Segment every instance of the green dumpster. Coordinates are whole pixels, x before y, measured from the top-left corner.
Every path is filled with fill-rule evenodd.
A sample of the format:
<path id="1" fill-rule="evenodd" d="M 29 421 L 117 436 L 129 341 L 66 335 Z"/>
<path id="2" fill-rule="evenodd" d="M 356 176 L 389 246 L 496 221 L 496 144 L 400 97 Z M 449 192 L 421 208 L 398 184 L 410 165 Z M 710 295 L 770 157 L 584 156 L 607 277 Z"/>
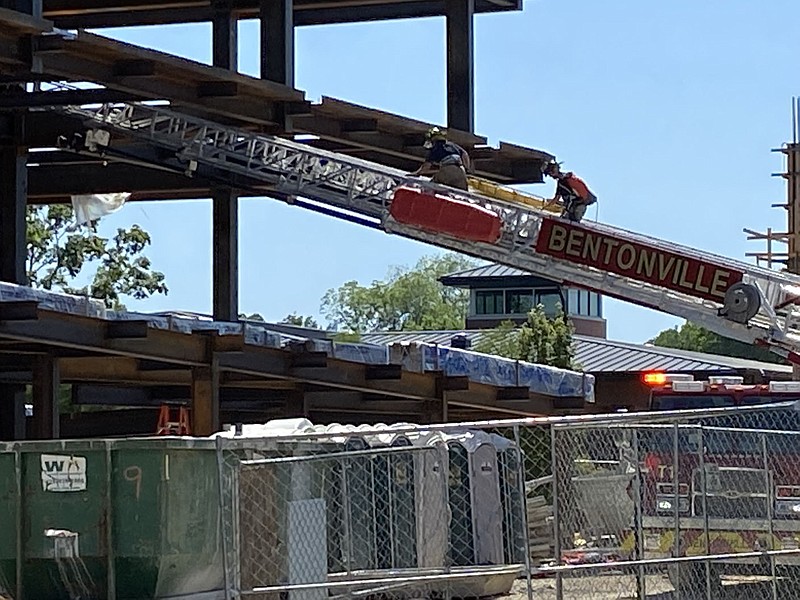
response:
<path id="1" fill-rule="evenodd" d="M 0 589 L 16 600 L 105 599 L 135 600 L 171 597 L 224 598 L 225 585 L 216 446 L 212 440 L 163 438 L 153 439 L 26 442 L 0 444 L 0 539 L 8 541 L 0 547 Z"/>

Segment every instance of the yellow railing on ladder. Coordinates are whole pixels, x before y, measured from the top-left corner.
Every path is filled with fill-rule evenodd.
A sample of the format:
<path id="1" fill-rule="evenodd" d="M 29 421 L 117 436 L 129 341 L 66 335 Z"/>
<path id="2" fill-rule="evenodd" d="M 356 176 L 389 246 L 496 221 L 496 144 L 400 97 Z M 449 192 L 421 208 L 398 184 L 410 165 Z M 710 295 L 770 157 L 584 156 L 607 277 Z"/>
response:
<path id="1" fill-rule="evenodd" d="M 560 214 L 563 209 L 560 204 L 549 202 L 543 198 L 530 194 L 481 178 L 470 176 L 467 180 L 472 191 L 503 201 L 511 203 L 521 204 L 556 214 Z"/>

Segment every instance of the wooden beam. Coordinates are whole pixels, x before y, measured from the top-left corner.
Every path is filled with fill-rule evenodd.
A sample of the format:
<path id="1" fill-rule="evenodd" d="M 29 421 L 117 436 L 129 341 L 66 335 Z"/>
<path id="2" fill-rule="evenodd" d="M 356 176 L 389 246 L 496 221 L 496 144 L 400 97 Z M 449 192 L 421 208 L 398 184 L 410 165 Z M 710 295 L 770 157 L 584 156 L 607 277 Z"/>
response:
<path id="1" fill-rule="evenodd" d="M 36 439 L 57 439 L 61 436 L 59 428 L 60 422 L 58 401 L 60 381 L 58 361 L 51 355 L 41 355 L 34 360 L 32 393 L 33 405 L 33 432 Z"/>
<path id="2" fill-rule="evenodd" d="M 115 77 L 150 77 L 156 75 L 156 65 L 153 60 L 141 59 L 124 59 L 113 62 L 112 73 Z"/>
<path id="3" fill-rule="evenodd" d="M 192 434 L 198 436 L 208 436 L 220 430 L 219 377 L 219 370 L 215 367 L 210 368 L 196 368 L 192 370 L 191 401 Z"/>
<path id="4" fill-rule="evenodd" d="M 115 320 L 106 322 L 106 337 L 109 339 L 146 339 L 150 330 L 149 323 L 144 320 Z"/>
<path id="5" fill-rule="evenodd" d="M 0 301 L 0 321 L 35 321 L 38 317 L 38 301 Z"/>

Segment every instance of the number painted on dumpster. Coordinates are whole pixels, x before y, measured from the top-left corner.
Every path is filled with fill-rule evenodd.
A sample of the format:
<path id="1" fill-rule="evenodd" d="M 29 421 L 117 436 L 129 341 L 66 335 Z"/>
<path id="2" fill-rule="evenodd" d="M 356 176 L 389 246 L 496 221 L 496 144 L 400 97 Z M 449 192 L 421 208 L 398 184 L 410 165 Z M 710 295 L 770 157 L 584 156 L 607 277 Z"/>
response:
<path id="1" fill-rule="evenodd" d="M 134 465 L 126 468 L 123 475 L 124 475 L 125 480 L 134 484 L 135 496 L 136 500 L 139 500 L 140 496 L 142 477 L 142 469 L 138 466 Z"/>

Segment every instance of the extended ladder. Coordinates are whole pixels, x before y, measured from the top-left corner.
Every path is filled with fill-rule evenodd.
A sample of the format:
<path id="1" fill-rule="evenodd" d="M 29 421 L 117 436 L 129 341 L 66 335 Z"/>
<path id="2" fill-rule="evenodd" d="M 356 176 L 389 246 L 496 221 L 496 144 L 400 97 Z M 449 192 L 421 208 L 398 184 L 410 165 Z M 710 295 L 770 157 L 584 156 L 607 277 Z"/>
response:
<path id="1" fill-rule="evenodd" d="M 292 202 L 295 197 L 307 198 L 340 211 L 341 217 L 354 212 L 385 231 L 525 270 L 559 282 L 588 288 L 620 299 L 682 317 L 718 333 L 745 342 L 764 345 L 796 362 L 800 362 L 800 313 L 797 304 L 800 299 L 800 277 L 777 272 L 601 224 L 572 224 L 535 207 L 438 186 L 396 169 L 311 147 L 306 144 L 229 127 L 146 103 L 104 105 L 98 109 L 73 106 L 62 109 L 86 120 L 88 149 L 102 153 L 110 142 L 109 132 L 117 132 L 174 152 L 190 173 L 198 163 L 270 184 L 276 196 Z M 475 242 L 397 222 L 389 212 L 394 193 L 402 187 L 459 200 L 492 212 L 502 221 L 501 235 L 495 243 Z"/>

